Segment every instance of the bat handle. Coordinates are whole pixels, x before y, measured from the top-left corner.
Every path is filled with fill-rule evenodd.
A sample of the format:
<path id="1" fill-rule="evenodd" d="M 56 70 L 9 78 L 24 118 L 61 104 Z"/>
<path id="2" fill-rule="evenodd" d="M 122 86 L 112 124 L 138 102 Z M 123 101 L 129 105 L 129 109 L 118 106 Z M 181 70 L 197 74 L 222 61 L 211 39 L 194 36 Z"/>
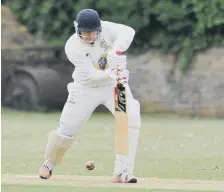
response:
<path id="1" fill-rule="evenodd" d="M 123 53 L 120 51 L 116 51 L 117 56 L 118 55 L 121 55 Z M 119 86 L 120 82 L 119 78 L 117 81 L 117 86 Z M 117 71 L 117 76 L 120 70 L 118 68 Z"/>
<path id="2" fill-rule="evenodd" d="M 120 82 L 119 78 L 118 77 L 117 84 L 121 83 Z M 117 76 L 119 73 L 119 69 L 117 69 Z"/>

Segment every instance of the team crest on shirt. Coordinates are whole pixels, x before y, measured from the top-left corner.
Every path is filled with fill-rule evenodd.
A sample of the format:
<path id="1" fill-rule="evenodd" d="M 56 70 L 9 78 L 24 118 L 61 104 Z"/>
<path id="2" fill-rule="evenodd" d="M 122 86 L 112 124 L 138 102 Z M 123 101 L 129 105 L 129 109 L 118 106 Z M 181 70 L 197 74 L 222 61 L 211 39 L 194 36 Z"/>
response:
<path id="1" fill-rule="evenodd" d="M 107 55 L 107 53 L 104 53 L 99 59 L 96 63 L 94 63 L 95 68 L 96 68 L 100 70 L 104 70 L 108 68 Z"/>
<path id="2" fill-rule="evenodd" d="M 107 58 L 105 57 L 101 57 L 98 62 L 98 64 L 100 68 L 100 69 L 105 70 L 107 62 Z"/>

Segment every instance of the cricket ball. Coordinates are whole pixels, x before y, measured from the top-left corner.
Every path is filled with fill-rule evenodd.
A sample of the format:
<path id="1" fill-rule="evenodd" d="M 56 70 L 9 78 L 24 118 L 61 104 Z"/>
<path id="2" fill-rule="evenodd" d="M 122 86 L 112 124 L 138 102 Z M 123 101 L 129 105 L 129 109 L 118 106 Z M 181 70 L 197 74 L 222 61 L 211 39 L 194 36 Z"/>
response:
<path id="1" fill-rule="evenodd" d="M 89 170 L 93 170 L 95 168 L 95 164 L 91 161 L 87 161 L 86 164 L 86 168 Z"/>

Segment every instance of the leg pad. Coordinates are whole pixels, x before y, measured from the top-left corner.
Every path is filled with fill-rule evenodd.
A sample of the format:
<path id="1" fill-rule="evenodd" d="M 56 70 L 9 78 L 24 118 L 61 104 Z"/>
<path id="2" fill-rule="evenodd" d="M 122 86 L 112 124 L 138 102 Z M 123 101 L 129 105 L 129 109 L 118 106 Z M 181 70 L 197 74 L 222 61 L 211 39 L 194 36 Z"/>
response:
<path id="1" fill-rule="evenodd" d="M 49 134 L 48 138 L 48 142 L 45 154 L 45 159 L 51 162 L 55 165 L 59 164 L 61 163 L 66 152 L 71 146 L 74 140 L 74 137 L 72 137 L 64 135 L 59 134 L 54 130 Z"/>

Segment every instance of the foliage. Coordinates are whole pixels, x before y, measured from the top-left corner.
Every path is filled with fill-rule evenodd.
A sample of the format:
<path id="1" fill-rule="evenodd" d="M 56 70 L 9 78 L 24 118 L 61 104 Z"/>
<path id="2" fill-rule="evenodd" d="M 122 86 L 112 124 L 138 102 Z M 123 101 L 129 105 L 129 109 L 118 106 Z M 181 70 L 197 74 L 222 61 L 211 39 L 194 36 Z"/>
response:
<path id="1" fill-rule="evenodd" d="M 16 1 L 12 0 L 5 0 L 6 3 L 18 17 L 23 24 L 27 25 L 31 32 L 35 34 L 42 30 L 44 37 L 47 41 L 65 41 L 74 31 L 73 22 L 75 19 L 77 12 L 84 8 L 92 8 L 98 11 L 103 20 L 108 20 L 129 25 L 136 30 L 136 36 L 131 48 L 133 52 L 139 52 L 153 47 L 161 49 L 165 53 L 174 53 L 179 55 L 181 59 L 181 69 L 184 70 L 192 57 L 197 52 L 215 46 L 219 46 L 224 45 L 224 38 L 222 38 L 224 34 L 224 0 L 129 0 L 106 0 L 84 0 L 63 1 L 51 0 L 20 0 Z"/>

